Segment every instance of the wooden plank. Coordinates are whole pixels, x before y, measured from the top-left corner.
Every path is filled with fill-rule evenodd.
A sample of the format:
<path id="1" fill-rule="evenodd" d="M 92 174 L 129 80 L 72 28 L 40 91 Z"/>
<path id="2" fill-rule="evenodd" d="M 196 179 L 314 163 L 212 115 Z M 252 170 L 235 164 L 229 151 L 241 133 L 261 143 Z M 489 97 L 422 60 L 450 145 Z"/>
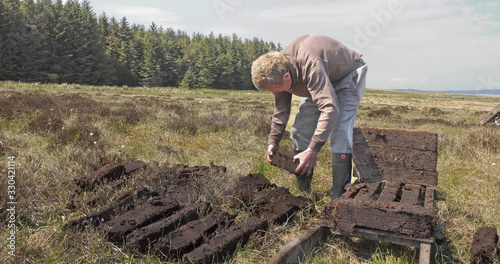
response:
<path id="1" fill-rule="evenodd" d="M 498 117 L 499 119 L 500 113 L 500 104 L 498 104 L 498 105 L 483 117 L 479 122 L 480 125 L 484 125 L 487 123 L 494 122 Z"/>
<path id="2" fill-rule="evenodd" d="M 351 233 L 336 229 L 334 225 L 333 221 L 329 221 L 314 219 L 311 223 L 312 226 L 320 226 L 332 229 L 331 230 L 332 234 L 337 235 L 348 236 L 352 236 L 372 240 L 385 242 L 392 243 L 405 246 L 416 247 L 420 247 L 422 243 L 430 244 L 434 243 L 434 238 L 417 238 L 404 235 L 399 235 L 389 232 L 384 231 L 358 227 Z"/>
<path id="3" fill-rule="evenodd" d="M 418 203 L 421 186 L 417 185 L 405 184 L 403 188 L 402 187 L 403 190 L 401 199 L 401 203 L 409 204 L 412 205 L 418 205 Z"/>
<path id="4" fill-rule="evenodd" d="M 400 183 L 397 183 L 390 182 L 386 183 L 378 200 L 378 201 L 387 202 L 392 202 L 396 200 L 396 196 L 398 191 L 400 188 Z"/>
<path id="5" fill-rule="evenodd" d="M 353 129 L 353 162 L 358 173 L 360 178 L 365 182 L 378 182 L 383 180 L 382 175 L 374 158 L 369 145 L 361 129 L 357 127 Z"/>
<path id="6" fill-rule="evenodd" d="M 419 264 L 428 264 L 430 263 L 431 245 L 430 243 L 421 243 L 420 245 Z"/>
<path id="7" fill-rule="evenodd" d="M 333 222 L 326 222 L 322 220 L 316 220 L 311 222 L 311 225 L 316 226 L 321 226 L 326 227 L 331 229 L 332 234 L 337 235 L 349 236 L 353 236 L 367 239 L 393 243 L 400 245 L 415 247 L 419 247 L 423 243 L 434 243 L 434 238 L 416 238 L 408 236 L 402 235 L 397 235 L 393 233 L 377 230 L 365 228 L 357 228 L 353 233 L 349 233 L 344 231 L 338 230 L 333 226 Z"/>
<path id="8" fill-rule="evenodd" d="M 351 235 L 358 237 L 373 240 L 391 243 L 406 246 L 415 247 L 419 247 L 423 243 L 433 243 L 433 239 L 414 238 L 409 236 L 398 235 L 388 232 L 383 231 L 364 228 L 356 228 L 356 231 Z"/>
<path id="9" fill-rule="evenodd" d="M 329 228 L 322 226 L 315 226 L 298 237 L 293 240 L 281 249 L 268 263 L 270 264 L 293 263 L 298 263 L 308 255 L 312 250 L 320 245 L 326 241 L 331 232 Z"/>

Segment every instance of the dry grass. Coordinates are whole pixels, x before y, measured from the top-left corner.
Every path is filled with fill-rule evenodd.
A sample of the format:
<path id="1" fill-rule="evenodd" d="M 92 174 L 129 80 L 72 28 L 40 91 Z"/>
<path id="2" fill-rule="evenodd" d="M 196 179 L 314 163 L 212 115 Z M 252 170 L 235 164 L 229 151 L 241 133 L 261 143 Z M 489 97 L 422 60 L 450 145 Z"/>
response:
<path id="1" fill-rule="evenodd" d="M 125 192 L 144 185 L 155 188 L 165 168 L 178 162 L 193 166 L 214 164 L 227 166 L 228 172 L 224 175 L 214 175 L 204 182 L 202 200 L 216 201 L 215 205 L 226 209 L 232 198 L 226 195 L 234 186 L 234 180 L 249 173 L 261 172 L 275 184 L 289 188 L 295 196 L 301 194 L 294 184 L 294 177 L 268 164 L 264 159 L 274 99 L 271 94 L 249 91 L 244 92 L 209 90 L 184 91 L 172 88 L 131 88 L 70 85 L 53 86 L 10 83 L 0 83 L 0 148 L 1 168 L 0 189 L 7 190 L 7 156 L 15 156 L 17 167 L 16 187 L 18 194 L 16 262 L 24 263 L 161 263 L 155 256 L 135 256 L 106 241 L 100 231 L 90 229 L 83 232 L 74 232 L 62 228 L 67 221 L 94 212 L 85 202 L 97 193 L 96 207 L 104 206 L 108 201 L 117 199 Z M 481 226 L 493 226 L 500 230 L 500 205 L 495 202 L 500 199 L 500 129 L 493 125 L 480 127 L 475 123 L 498 102 L 498 97 L 491 97 L 376 90 L 368 89 L 358 113 L 357 126 L 381 127 L 435 131 L 439 134 L 438 190 L 446 195 L 447 200 L 438 204 L 440 220 L 439 251 L 435 258 L 440 263 L 465 263 L 469 261 L 469 251 L 474 231 Z M 261 236 L 238 251 L 228 263 L 265 263 L 283 246 L 303 231 L 308 220 L 317 216 L 323 205 L 329 201 L 328 190 L 331 186 L 331 151 L 326 146 L 320 153 L 313 183 L 314 193 L 310 196 L 316 203 L 317 213 L 300 212 L 287 226 L 274 226 Z M 334 237 L 304 263 L 416 263 L 419 250 L 350 238 Z M 82 177 L 106 162 L 125 162 L 143 160 L 152 166 L 129 180 L 121 190 L 107 184 L 78 195 L 73 180 Z M 7 219 L 5 208 L 7 200 L 5 191 L 0 196 L 0 218 Z M 5 245 L 8 234 L 7 224 L 1 224 L 0 244 Z M 13 260 L 4 254 L 6 248 L 1 248 L 0 262 L 7 263 Z M 287 134 L 281 147 L 291 149 L 291 141 Z M 292 116 L 297 112 L 298 98 L 293 98 Z M 251 214 L 242 209 L 240 215 Z M 67 208 L 72 203 L 75 209 Z"/>

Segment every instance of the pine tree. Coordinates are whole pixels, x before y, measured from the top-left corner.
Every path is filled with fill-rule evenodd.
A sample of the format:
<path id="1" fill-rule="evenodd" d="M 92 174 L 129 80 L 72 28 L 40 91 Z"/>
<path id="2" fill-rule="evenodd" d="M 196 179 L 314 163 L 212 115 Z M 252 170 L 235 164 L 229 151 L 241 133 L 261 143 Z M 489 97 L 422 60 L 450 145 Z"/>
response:
<path id="1" fill-rule="evenodd" d="M 62 75 L 62 80 L 66 82 L 88 84 L 95 84 L 102 83 L 106 81 L 107 74 L 104 73 L 107 68 L 106 61 L 101 59 L 105 53 L 105 48 L 95 15 L 92 10 L 88 1 L 84 1 L 80 4 L 77 0 L 68 0 L 63 8 L 64 16 L 62 21 L 63 29 L 60 33 L 61 53 L 62 58 L 61 63 L 64 68 Z"/>
<path id="2" fill-rule="evenodd" d="M 159 37 L 162 32 L 161 26 L 159 27 L 153 22 L 150 26 L 148 31 L 146 32 L 144 42 L 145 45 L 144 50 L 144 60 L 140 74 L 140 84 L 148 87 L 159 86 L 163 83 L 163 78 L 165 77 L 165 73 L 162 68 L 164 60 L 164 56 L 160 44 L 161 44 L 160 37 Z"/>
<path id="3" fill-rule="evenodd" d="M 21 2 L 17 0 L 0 0 L 0 80 L 9 80 L 32 81 L 36 80 L 37 76 L 36 60 L 37 56 L 36 51 L 36 43 L 32 29 L 29 25 L 28 20 L 21 11 Z"/>

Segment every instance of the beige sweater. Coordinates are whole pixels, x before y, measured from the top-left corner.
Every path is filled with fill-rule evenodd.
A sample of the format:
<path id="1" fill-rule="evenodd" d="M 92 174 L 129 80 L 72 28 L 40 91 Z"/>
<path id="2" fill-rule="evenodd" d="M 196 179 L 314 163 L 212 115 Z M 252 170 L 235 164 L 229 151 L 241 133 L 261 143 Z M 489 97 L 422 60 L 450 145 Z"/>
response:
<path id="1" fill-rule="evenodd" d="M 290 115 L 291 109 L 292 94 L 302 97 L 311 97 L 318 106 L 321 112 L 316 129 L 309 146 L 312 149 L 319 151 L 328 139 L 337 118 L 339 110 L 337 98 L 334 90 L 334 86 L 347 75 L 364 64 L 360 54 L 348 48 L 340 42 L 326 36 L 312 35 L 306 35 L 295 40 L 281 52 L 285 55 L 289 62 L 288 66 L 292 79 L 292 85 L 289 92 L 281 92 L 275 95 L 275 107 L 268 144 L 272 144 L 278 146 L 281 139 Z"/>

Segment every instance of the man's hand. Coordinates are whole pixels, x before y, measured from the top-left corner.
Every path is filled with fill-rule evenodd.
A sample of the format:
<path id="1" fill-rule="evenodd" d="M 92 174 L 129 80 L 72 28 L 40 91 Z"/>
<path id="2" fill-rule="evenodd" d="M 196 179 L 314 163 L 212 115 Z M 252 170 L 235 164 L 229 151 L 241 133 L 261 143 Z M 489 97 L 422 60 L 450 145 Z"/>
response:
<path id="1" fill-rule="evenodd" d="M 294 161 L 298 159 L 299 159 L 300 162 L 298 167 L 296 168 L 295 172 L 300 175 L 303 175 L 312 176 L 312 171 L 316 164 L 318 152 L 310 148 L 307 148 L 306 150 L 294 156 Z"/>
<path id="2" fill-rule="evenodd" d="M 277 150 L 278 152 L 279 147 L 274 145 L 269 145 L 267 151 L 266 155 L 267 161 L 271 163 L 272 162 L 272 158 L 274 154 L 275 154 Z"/>

